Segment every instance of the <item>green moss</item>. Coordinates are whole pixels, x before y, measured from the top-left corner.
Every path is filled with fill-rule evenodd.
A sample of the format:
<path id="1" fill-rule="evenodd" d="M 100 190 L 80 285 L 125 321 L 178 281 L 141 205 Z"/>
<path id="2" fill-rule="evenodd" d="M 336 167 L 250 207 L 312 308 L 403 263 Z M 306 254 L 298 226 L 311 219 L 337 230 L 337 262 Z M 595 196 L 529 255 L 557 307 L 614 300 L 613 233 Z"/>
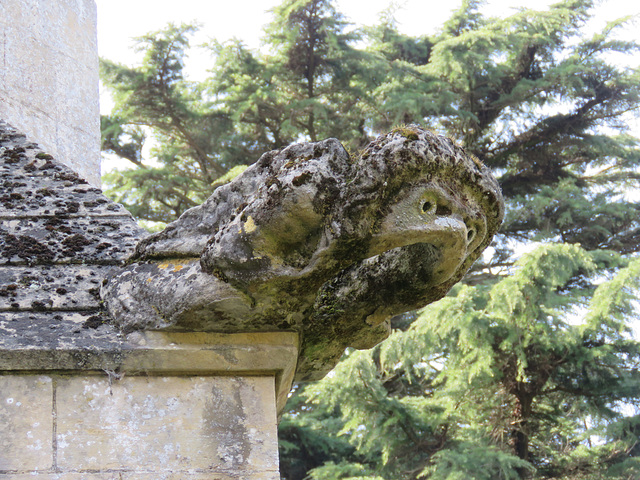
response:
<path id="1" fill-rule="evenodd" d="M 419 132 L 415 126 L 407 125 L 400 125 L 392 130 L 391 133 L 396 133 L 401 135 L 406 138 L 410 141 L 418 140 L 419 136 Z"/>
<path id="2" fill-rule="evenodd" d="M 475 165 L 481 169 L 485 166 L 484 165 L 483 162 L 476 157 L 476 156 L 470 153 L 468 153 L 468 155 L 474 163 Z"/>
<path id="3" fill-rule="evenodd" d="M 314 156 L 312 155 L 306 155 L 308 156 L 297 157 L 292 159 L 288 161 L 283 165 L 283 169 L 288 169 L 292 168 L 297 165 L 310 160 L 314 158 Z"/>

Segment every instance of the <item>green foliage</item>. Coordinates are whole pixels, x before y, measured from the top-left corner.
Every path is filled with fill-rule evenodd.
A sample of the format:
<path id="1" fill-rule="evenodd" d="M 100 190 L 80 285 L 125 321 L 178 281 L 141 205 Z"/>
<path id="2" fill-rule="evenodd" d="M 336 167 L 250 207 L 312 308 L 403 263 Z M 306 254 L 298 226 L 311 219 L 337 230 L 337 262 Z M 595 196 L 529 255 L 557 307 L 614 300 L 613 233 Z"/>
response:
<path id="1" fill-rule="evenodd" d="M 287 415 L 280 420 L 278 436 L 281 458 L 286 460 L 280 466 L 281 472 L 285 478 L 303 478 L 312 469 L 320 464 L 324 464 L 324 472 L 332 472 L 339 467 L 335 465 L 348 457 L 351 461 L 346 464 L 346 471 L 352 474 L 360 467 L 352 462 L 359 457 L 354 453 L 354 449 L 347 440 L 336 437 L 335 433 L 340 427 L 342 423 L 341 419 L 331 410 L 320 412 L 315 410 L 312 405 L 306 404 L 302 395 L 304 387 L 299 385 L 294 387 L 287 405 Z"/>
<path id="2" fill-rule="evenodd" d="M 497 479 L 514 480 L 521 478 L 518 469 L 529 471 L 534 470 L 529 463 L 492 445 L 468 444 L 462 443 L 454 448 L 439 451 L 432 456 L 430 464 L 420 476 L 434 480 L 493 480 Z"/>
<path id="3" fill-rule="evenodd" d="M 329 462 L 320 467 L 319 467 L 310 472 L 309 479 L 312 480 L 335 480 L 339 479 L 344 480 L 385 480 L 381 477 L 376 475 L 369 475 L 366 467 L 362 465 L 350 463 L 334 464 L 333 462 Z"/>
<path id="4" fill-rule="evenodd" d="M 270 59 L 278 68 L 281 85 L 287 92 L 288 120 L 298 134 L 302 133 L 312 141 L 330 137 L 341 137 L 351 144 L 360 136 L 360 141 L 351 146 L 367 142 L 367 138 L 358 123 L 361 119 L 361 97 L 366 95 L 366 77 L 362 74 L 365 69 L 367 56 L 364 52 L 355 50 L 351 45 L 360 38 L 356 33 L 344 33 L 347 23 L 329 0 L 286 0 L 273 10 L 275 20 L 267 27 L 265 39 L 272 52 Z"/>
<path id="5" fill-rule="evenodd" d="M 370 351 L 350 352 L 330 376 L 303 391 L 315 416 L 338 411 L 343 421 L 335 433 L 355 446 L 360 466 L 363 460 L 371 473 L 390 479 L 418 478 L 443 479 L 597 478 L 600 475 L 622 475 L 602 478 L 628 478 L 637 468 L 638 417 L 625 417 L 623 410 L 640 406 L 640 343 L 629 336 L 629 322 L 635 318 L 634 301 L 640 286 L 640 263 L 637 259 L 600 284 L 595 256 L 574 245 L 543 245 L 519 259 L 512 275 L 487 288 L 462 286 L 444 300 L 426 307 L 407 331 L 395 331 L 387 341 Z M 561 476 L 577 470 L 583 473 L 577 476 Z"/>
<path id="6" fill-rule="evenodd" d="M 111 116 L 102 119 L 103 132 L 102 149 L 131 161 L 138 168 L 116 172 L 105 177 L 109 194 L 128 208 L 138 218 L 153 221 L 167 222 L 174 219 L 185 210 L 201 203 L 212 193 L 214 181 L 234 166 L 243 163 L 264 149 L 264 145 L 249 144 L 234 132 L 233 122 L 225 112 L 215 109 L 205 94 L 205 86 L 186 81 L 183 74 L 185 51 L 189 45 L 188 37 L 196 28 L 189 25 L 170 25 L 166 29 L 139 38 L 137 48 L 144 53 L 143 65 L 134 69 L 105 60 L 101 60 L 101 74 L 103 81 L 113 92 L 116 106 Z M 150 132 L 156 143 L 151 151 L 152 159 L 142 160 L 142 154 L 146 132 Z"/>

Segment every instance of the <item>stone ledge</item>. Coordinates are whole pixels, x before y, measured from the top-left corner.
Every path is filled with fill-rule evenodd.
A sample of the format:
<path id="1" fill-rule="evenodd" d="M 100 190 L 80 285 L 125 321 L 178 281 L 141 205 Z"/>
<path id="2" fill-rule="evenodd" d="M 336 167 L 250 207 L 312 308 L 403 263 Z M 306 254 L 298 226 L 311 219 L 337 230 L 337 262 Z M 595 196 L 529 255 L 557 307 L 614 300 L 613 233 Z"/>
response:
<path id="1" fill-rule="evenodd" d="M 11 474 L 4 474 L 0 473 L 0 480 L 115 480 L 213 480 L 247 480 L 280 480 L 280 476 L 278 472 L 262 472 L 255 474 L 244 474 L 240 475 L 230 474 L 216 474 L 213 478 L 211 472 L 202 472 L 187 470 L 188 471 L 168 472 L 152 472 L 148 473 L 121 471 L 106 472 L 95 472 L 91 471 L 85 472 L 57 473 L 33 473 L 23 474 L 19 473 Z"/>
<path id="2" fill-rule="evenodd" d="M 37 332 L 44 334 L 38 341 L 21 341 L 7 334 L 0 337 L 0 480 L 21 480 L 35 477 L 44 480 L 166 480 L 215 478 L 222 480 L 278 480 L 277 413 L 283 409 L 294 377 L 299 347 L 298 335 L 293 332 L 266 332 L 241 334 L 162 332 L 135 332 L 126 337 L 115 333 L 109 324 L 87 329 L 79 326 L 76 335 L 69 328 L 73 322 L 63 319 L 60 328 L 46 335 L 46 321 L 33 330 L 31 339 L 38 339 Z M 5 329 L 16 323 L 29 323 L 25 316 L 18 321 L 5 320 Z M 41 320 L 50 315 L 45 311 Z"/>
<path id="3" fill-rule="evenodd" d="M 293 332 L 277 332 L 226 334 L 214 333 L 136 332 L 118 341 L 109 335 L 110 341 L 92 348 L 76 346 L 71 342 L 61 346 L 44 343 L 38 345 L 0 344 L 0 372 L 13 374 L 22 373 L 47 372 L 103 375 L 108 371 L 117 376 L 124 375 L 156 376 L 161 375 L 184 376 L 190 375 L 251 376 L 275 376 L 277 411 L 281 412 L 286 402 L 296 368 L 299 345 L 298 334 Z"/>

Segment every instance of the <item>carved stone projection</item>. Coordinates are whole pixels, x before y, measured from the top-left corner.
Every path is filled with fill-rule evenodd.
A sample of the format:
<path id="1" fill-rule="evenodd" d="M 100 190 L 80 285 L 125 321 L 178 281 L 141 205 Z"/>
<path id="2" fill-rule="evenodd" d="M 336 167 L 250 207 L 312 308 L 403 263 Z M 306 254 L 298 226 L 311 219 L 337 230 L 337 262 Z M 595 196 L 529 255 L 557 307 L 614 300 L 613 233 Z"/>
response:
<path id="1" fill-rule="evenodd" d="M 234 181 L 217 189 L 203 205 L 191 209 L 161 232 L 140 241 L 128 267 L 111 277 L 101 291 L 112 320 L 125 332 L 151 330 L 235 332 L 292 330 L 299 333 L 303 342 L 296 377 L 300 381 L 319 379 L 333 367 L 346 347 L 370 348 L 388 336 L 391 317 L 440 299 L 463 275 L 486 247 L 502 221 L 503 205 L 499 186 L 486 167 L 447 139 L 413 125 L 397 129 L 375 140 L 354 160 L 336 139 L 294 145 L 265 154 Z"/>

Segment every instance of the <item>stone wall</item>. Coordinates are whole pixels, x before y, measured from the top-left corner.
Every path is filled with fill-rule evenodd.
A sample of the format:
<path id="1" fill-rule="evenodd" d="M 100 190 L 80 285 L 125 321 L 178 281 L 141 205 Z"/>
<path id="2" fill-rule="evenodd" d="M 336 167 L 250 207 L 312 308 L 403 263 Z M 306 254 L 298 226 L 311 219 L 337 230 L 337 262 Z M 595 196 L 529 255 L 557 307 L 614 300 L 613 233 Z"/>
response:
<path id="1" fill-rule="evenodd" d="M 46 151 L 65 163 L 93 185 L 100 185 L 98 65 L 96 26 L 96 6 L 94 0 L 1 0 L 0 5 L 0 117 L 26 134 Z"/>
<path id="2" fill-rule="evenodd" d="M 16 480 L 36 477 L 45 480 L 141 480 L 182 479 L 186 480 L 278 479 L 277 437 L 274 377 L 262 376 L 133 376 L 116 379 L 107 375 L 39 375 L 0 375 L 0 422 L 2 429 L 0 440 L 0 480 Z"/>
<path id="3" fill-rule="evenodd" d="M 154 333 L 136 334 L 133 340 L 108 343 L 97 339 L 95 349 L 81 348 L 80 337 L 90 334 L 81 332 L 76 343 L 62 347 L 46 341 L 37 345 L 21 346 L 0 335 L 0 480 L 24 480 L 36 477 L 42 480 L 279 480 L 277 432 L 277 412 L 282 411 L 292 382 L 298 351 L 298 336 L 292 333 L 233 334 L 175 334 Z"/>
<path id="4" fill-rule="evenodd" d="M 98 290 L 111 269 L 120 269 L 143 233 L 129 214 L 52 157 L 0 120 L 0 480 L 232 480 L 273 480 L 278 479 L 277 414 L 283 410 L 293 380 L 299 352 L 299 336 L 293 332 L 231 333 L 195 332 L 132 332 L 126 335 L 112 324 L 103 307 Z"/>

